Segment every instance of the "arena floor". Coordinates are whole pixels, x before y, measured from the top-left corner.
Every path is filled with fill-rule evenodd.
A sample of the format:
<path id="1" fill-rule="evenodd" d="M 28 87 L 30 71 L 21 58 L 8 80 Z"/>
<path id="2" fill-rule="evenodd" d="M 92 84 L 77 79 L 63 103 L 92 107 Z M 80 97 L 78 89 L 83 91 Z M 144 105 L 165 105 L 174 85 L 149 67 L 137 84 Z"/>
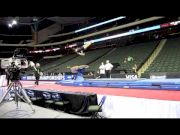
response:
<path id="1" fill-rule="evenodd" d="M 64 86 L 57 84 L 54 83 L 56 82 L 42 81 L 41 80 L 40 85 L 36 86 L 34 85 L 34 81 L 22 81 L 23 86 L 27 88 L 37 89 L 42 90 L 58 90 L 72 92 L 87 92 L 94 93 L 102 95 L 108 95 L 121 96 L 132 97 L 143 98 L 152 99 L 167 100 L 180 101 L 180 91 L 174 90 L 166 90 L 142 89 L 117 88 L 112 88 L 94 87 L 87 87 L 69 86 Z"/>
<path id="2" fill-rule="evenodd" d="M 34 81 L 22 81 L 23 87 L 27 89 L 35 89 L 45 91 L 56 91 L 79 92 L 96 93 L 98 98 L 98 102 L 101 100 L 103 95 L 106 95 L 107 97 L 105 104 L 103 106 L 103 112 L 99 114 L 107 118 L 180 118 L 180 90 L 169 90 L 141 89 L 119 88 L 92 87 L 69 86 L 63 86 L 59 84 L 55 84 L 55 82 L 49 81 L 40 81 L 39 85 L 37 86 L 34 85 Z M 44 108 L 36 106 L 37 110 L 37 114 L 28 114 L 21 117 L 26 118 L 86 118 L 84 117 L 68 114 L 62 112 L 58 112 Z M 9 113 L 11 114 L 13 110 L 12 108 L 15 107 L 15 104 L 11 102 L 3 105 L 5 106 L 0 107 L 0 117 L 5 118 L 10 118 Z M 28 105 L 21 105 L 26 108 L 30 109 Z M 19 118 L 19 113 L 16 117 L 14 118 Z M 47 113 L 43 113 L 46 111 Z"/>
<path id="3" fill-rule="evenodd" d="M 9 101 L 7 102 L 2 102 L 4 103 L 0 105 L 0 118 L 52 118 L 59 119 L 64 118 L 68 119 L 75 118 L 88 118 L 90 117 L 86 117 L 72 114 L 65 113 L 62 111 L 58 111 L 41 107 L 39 106 L 33 105 L 33 106 L 35 109 L 36 110 L 35 113 L 33 113 L 29 105 L 23 102 L 19 102 L 19 106 L 17 110 L 16 105 L 14 101 Z M 26 82 L 22 82 L 24 88 L 31 87 L 35 86 L 33 81 L 28 81 Z M 44 81 L 46 82 L 40 82 L 40 85 L 43 86 L 45 84 L 53 84 L 56 82 L 50 82 Z M 1 87 L 0 96 L 0 98 L 2 94 L 6 89 L 6 87 Z"/>
<path id="4" fill-rule="evenodd" d="M 10 101 L 8 102 L 7 102 L 1 105 L 0 110 L 0 118 L 68 118 L 66 119 L 71 118 L 84 118 L 86 117 L 76 116 L 78 115 L 69 114 L 59 111 L 57 111 L 50 109 L 45 108 L 34 105 L 32 106 L 35 108 L 35 112 L 33 113 L 29 105 L 25 103 L 21 102 L 19 103 L 19 107 L 17 110 L 16 105 L 14 101 Z"/>

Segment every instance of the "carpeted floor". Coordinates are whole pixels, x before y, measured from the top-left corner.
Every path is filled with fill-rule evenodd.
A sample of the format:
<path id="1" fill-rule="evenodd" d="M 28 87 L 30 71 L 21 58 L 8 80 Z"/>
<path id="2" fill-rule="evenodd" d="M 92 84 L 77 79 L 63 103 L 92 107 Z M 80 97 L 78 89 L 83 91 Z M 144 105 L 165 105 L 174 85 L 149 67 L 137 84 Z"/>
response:
<path id="1" fill-rule="evenodd" d="M 93 87 L 85 87 L 67 86 L 63 86 L 56 84 L 51 83 L 53 82 L 40 82 L 40 85 L 38 86 L 34 86 L 34 82 L 33 82 L 27 81 L 29 82 L 22 82 L 26 88 L 38 89 L 45 90 L 47 89 L 52 90 L 58 90 L 72 92 L 91 92 L 103 95 L 108 95 L 123 96 L 132 97 L 143 98 L 156 99 L 165 100 L 169 100 L 180 101 L 180 91 L 173 90 L 167 91 L 169 90 L 152 90 L 134 89 L 116 88 L 111 88 Z"/>

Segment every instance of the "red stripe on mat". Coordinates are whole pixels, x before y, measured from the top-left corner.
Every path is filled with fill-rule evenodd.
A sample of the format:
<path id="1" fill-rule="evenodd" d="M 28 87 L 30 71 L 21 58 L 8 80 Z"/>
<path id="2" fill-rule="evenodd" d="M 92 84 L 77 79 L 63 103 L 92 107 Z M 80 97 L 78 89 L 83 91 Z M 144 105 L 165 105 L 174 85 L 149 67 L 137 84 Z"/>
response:
<path id="1" fill-rule="evenodd" d="M 74 92 L 84 92 L 95 93 L 105 95 L 123 96 L 131 97 L 144 98 L 154 99 L 165 100 L 171 100 L 180 101 L 180 91 L 168 90 L 152 90 L 134 89 L 129 89 L 115 88 L 111 88 L 93 87 L 83 87 L 67 86 L 63 86 L 55 84 L 41 84 L 38 86 L 34 86 L 30 88 L 38 89 L 47 90 L 45 89 L 54 90 L 60 90 Z"/>

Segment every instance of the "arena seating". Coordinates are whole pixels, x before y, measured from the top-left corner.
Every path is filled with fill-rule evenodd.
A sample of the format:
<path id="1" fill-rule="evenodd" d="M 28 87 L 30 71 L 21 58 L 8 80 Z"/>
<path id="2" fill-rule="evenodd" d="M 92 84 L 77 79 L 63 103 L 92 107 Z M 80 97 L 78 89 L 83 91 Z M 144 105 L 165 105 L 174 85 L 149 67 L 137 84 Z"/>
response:
<path id="1" fill-rule="evenodd" d="M 162 72 L 179 72 L 180 70 L 180 60 L 179 62 L 180 56 L 180 47 L 179 42 L 180 44 L 180 38 L 175 38 L 171 39 L 168 39 L 165 45 L 159 54 L 156 58 L 151 64 L 145 72 L 145 73 Z"/>
<path id="2" fill-rule="evenodd" d="M 153 42 L 151 42 L 136 44 L 122 47 L 116 48 L 110 53 L 109 53 L 103 57 L 97 60 L 89 65 L 90 66 L 89 70 L 92 70 L 97 71 L 101 63 L 101 62 L 105 62 L 106 60 L 110 60 L 111 63 L 118 63 L 121 65 L 116 69 L 119 70 L 125 69 L 128 70 L 132 70 L 132 64 L 130 63 L 124 64 L 124 59 L 130 56 L 134 58 L 134 62 L 133 63 L 137 65 L 138 68 L 142 65 L 152 52 L 155 48 L 159 42 L 157 41 Z"/>
<path id="3" fill-rule="evenodd" d="M 132 71 L 132 63 L 130 63 L 124 64 L 124 59 L 128 57 L 128 56 L 132 56 L 134 59 L 133 65 L 134 64 L 136 64 L 138 68 L 144 63 L 153 51 L 159 42 L 160 41 L 154 41 L 152 42 L 142 43 L 126 46 L 123 47 L 109 48 L 94 50 L 86 52 L 86 55 L 84 56 L 78 56 L 77 54 L 73 54 L 65 56 L 61 57 L 63 58 L 58 58 L 50 61 L 46 59 L 43 60 L 39 63 L 42 63 L 42 71 L 51 73 L 55 72 L 57 73 L 68 72 L 71 70 L 70 69 L 66 67 L 70 67 L 78 65 L 88 65 L 91 67 L 86 71 L 97 71 L 99 66 L 102 63 L 100 62 L 105 62 L 106 60 L 110 60 L 111 63 L 118 63 L 121 65 L 115 70 L 121 70 L 125 69 L 128 71 Z"/>
<path id="4" fill-rule="evenodd" d="M 68 72 L 70 71 L 69 68 L 66 67 L 70 67 L 78 65 L 87 65 L 97 59 L 111 50 L 113 48 L 106 48 L 104 49 L 99 49 L 94 51 L 90 51 L 86 52 L 86 55 L 84 56 L 79 56 L 73 59 L 72 59 L 65 63 L 59 65 L 59 66 L 52 70 L 48 70 L 48 71 L 55 72 Z"/>
<path id="5" fill-rule="evenodd" d="M 72 54 L 70 55 L 66 55 L 60 58 L 57 58 L 53 60 L 52 59 L 48 60 L 49 59 L 43 59 L 41 62 L 40 60 L 42 71 L 46 71 L 45 72 L 49 71 L 53 68 L 59 65 L 72 59 L 78 56 L 76 54 Z"/>

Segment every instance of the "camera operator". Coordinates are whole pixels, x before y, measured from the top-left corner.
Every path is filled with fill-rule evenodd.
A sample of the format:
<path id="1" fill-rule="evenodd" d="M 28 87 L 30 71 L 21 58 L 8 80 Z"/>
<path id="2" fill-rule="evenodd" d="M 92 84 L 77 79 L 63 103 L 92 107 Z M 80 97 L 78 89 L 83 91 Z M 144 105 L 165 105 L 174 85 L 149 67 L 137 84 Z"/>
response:
<path id="1" fill-rule="evenodd" d="M 14 64 L 16 63 L 14 62 L 12 62 L 10 66 L 8 68 L 9 80 L 14 81 L 16 81 L 20 79 L 20 68 Z"/>
<path id="2" fill-rule="evenodd" d="M 5 69 L 5 73 L 7 82 L 7 87 L 9 85 L 10 79 L 10 74 L 8 70 L 9 69 Z"/>
<path id="3" fill-rule="evenodd" d="M 40 64 L 38 63 L 36 63 L 35 68 L 37 70 L 34 70 L 34 74 L 36 79 L 35 84 L 38 85 L 39 85 L 40 73 L 41 75 L 40 68 Z"/>

